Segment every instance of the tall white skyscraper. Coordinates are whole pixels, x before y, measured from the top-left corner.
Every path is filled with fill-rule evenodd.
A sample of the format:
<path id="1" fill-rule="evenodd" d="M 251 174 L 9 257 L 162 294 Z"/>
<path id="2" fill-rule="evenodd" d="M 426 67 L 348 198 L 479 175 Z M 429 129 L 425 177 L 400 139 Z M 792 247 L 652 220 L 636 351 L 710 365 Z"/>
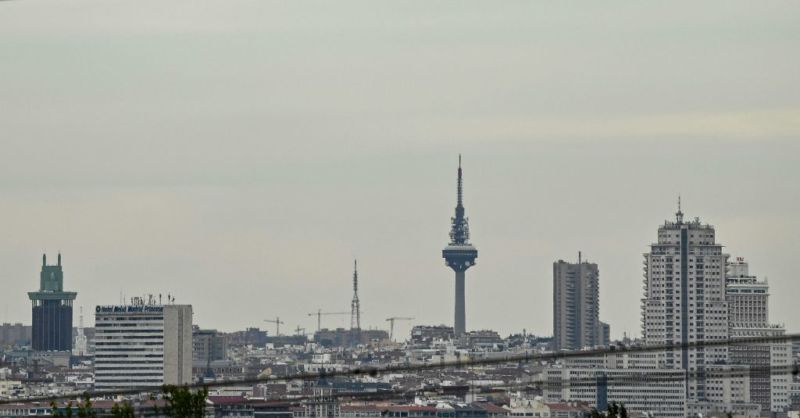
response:
<path id="1" fill-rule="evenodd" d="M 728 339 L 728 308 L 726 300 L 726 263 L 729 255 L 722 252 L 722 245 L 715 242 L 715 229 L 710 225 L 701 223 L 698 219 L 686 222 L 679 206 L 674 222 L 667 221 L 658 228 L 658 240 L 644 256 L 644 297 L 642 301 L 642 332 L 647 345 L 673 345 L 677 347 L 666 350 L 666 367 L 687 370 L 687 398 L 691 401 L 702 401 L 707 400 L 703 378 L 706 365 L 728 361 L 728 348 L 723 346 L 702 347 L 702 345 L 682 350 L 681 345 Z"/>
<path id="2" fill-rule="evenodd" d="M 122 389 L 144 387 L 156 387 L 166 384 L 178 385 L 191 383 L 192 375 L 192 305 L 163 305 L 152 300 L 146 301 L 137 298 L 132 305 L 112 306 L 97 306 L 95 326 L 95 388 L 99 390 Z"/>

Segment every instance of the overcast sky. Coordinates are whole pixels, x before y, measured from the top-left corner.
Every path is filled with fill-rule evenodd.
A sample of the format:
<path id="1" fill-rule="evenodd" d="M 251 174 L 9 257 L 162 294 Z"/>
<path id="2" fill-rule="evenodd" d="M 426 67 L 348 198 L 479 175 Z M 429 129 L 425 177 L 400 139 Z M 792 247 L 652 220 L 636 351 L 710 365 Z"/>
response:
<path id="1" fill-rule="evenodd" d="M 643 254 L 656 238 L 658 225 L 673 217 L 679 192 L 686 216 L 712 223 L 727 252 L 751 261 L 751 272 L 770 279 L 771 320 L 800 332 L 794 297 L 800 293 L 797 256 L 800 240 L 800 7 L 798 1 L 621 2 L 551 3 L 524 1 L 405 1 L 399 2 L 20 0 L 0 3 L 0 322 L 31 322 L 27 292 L 37 289 L 42 251 L 63 253 L 66 288 L 79 292 L 76 304 L 92 313 L 94 305 L 118 303 L 121 295 L 173 293 L 179 303 L 191 303 L 201 327 L 233 330 L 251 326 L 274 329 L 262 319 L 280 316 L 288 328 L 317 326 L 309 311 L 349 311 L 353 257 L 359 258 L 363 326 L 384 327 L 388 316 L 414 316 L 417 323 L 452 324 L 454 282 L 441 257 L 454 207 L 457 155 L 463 153 L 466 209 L 479 259 L 467 275 L 467 328 L 550 334 L 552 325 L 552 261 L 576 259 L 578 250 L 600 267 L 601 319 L 611 324 L 613 337 L 639 334 Z M 349 316 L 324 318 L 323 326 L 349 326 Z M 410 323 L 398 324 L 397 332 L 407 335 Z"/>

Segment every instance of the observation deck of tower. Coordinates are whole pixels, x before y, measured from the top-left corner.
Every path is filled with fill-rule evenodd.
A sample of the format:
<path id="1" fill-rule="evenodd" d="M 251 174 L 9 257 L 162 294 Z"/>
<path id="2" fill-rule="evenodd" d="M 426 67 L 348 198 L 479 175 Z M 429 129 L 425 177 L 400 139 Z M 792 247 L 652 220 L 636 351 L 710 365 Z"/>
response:
<path id="1" fill-rule="evenodd" d="M 461 158 L 459 154 L 459 159 L 457 183 L 457 204 L 455 210 L 455 216 L 451 218 L 450 243 L 442 250 L 442 256 L 445 260 L 446 265 L 455 272 L 455 297 L 454 330 L 455 335 L 462 335 L 466 332 L 465 317 L 465 271 L 474 265 L 478 254 L 477 250 L 469 241 L 469 229 L 468 220 L 465 216 L 465 210 L 463 204 L 463 186 L 462 177 Z"/>

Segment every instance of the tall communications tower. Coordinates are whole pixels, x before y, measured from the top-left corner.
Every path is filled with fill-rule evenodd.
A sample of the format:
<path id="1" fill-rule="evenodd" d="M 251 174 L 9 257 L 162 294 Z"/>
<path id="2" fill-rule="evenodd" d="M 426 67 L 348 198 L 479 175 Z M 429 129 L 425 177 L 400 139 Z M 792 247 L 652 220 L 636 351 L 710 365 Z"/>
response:
<path id="1" fill-rule="evenodd" d="M 457 204 L 455 210 L 455 216 L 451 218 L 450 243 L 442 250 L 442 256 L 445 260 L 447 266 L 455 271 L 455 297 L 454 332 L 457 336 L 466 333 L 465 318 L 465 273 L 467 269 L 474 265 L 478 254 L 477 249 L 469 243 L 469 231 L 468 218 L 464 217 L 462 173 L 461 157 L 459 154 L 459 160 L 457 184 Z"/>
<path id="2" fill-rule="evenodd" d="M 360 330 L 360 304 L 358 296 L 358 279 L 357 264 L 357 260 L 354 260 L 353 287 L 354 293 L 353 298 L 351 304 L 351 330 L 356 332 Z"/>

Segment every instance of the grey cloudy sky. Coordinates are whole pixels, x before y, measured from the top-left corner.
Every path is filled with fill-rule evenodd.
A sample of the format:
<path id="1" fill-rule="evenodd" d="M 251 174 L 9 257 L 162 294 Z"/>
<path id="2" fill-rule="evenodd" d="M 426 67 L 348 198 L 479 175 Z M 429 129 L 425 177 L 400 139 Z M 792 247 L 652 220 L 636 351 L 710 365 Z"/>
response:
<path id="1" fill-rule="evenodd" d="M 686 214 L 714 224 L 729 253 L 749 259 L 753 273 L 770 278 L 772 319 L 800 332 L 800 316 L 794 315 L 800 202 L 800 2 L 758 1 L 550 3 L 522 1 L 307 2 L 303 1 L 46 1 L 18 0 L 0 3 L 0 320 L 30 322 L 26 293 L 37 286 L 41 251 L 64 252 L 66 287 L 79 292 L 77 305 L 116 303 L 123 294 L 174 293 L 178 301 L 195 305 L 195 323 L 225 330 L 264 325 L 262 318 L 280 316 L 288 328 L 316 326 L 308 311 L 349 309 L 352 257 L 359 257 L 365 326 L 385 326 L 384 317 L 413 315 L 419 323 L 452 323 L 453 277 L 440 258 L 453 209 L 457 153 L 464 153 L 466 205 L 480 259 L 467 277 L 467 327 L 550 334 L 552 261 L 576 258 L 578 249 L 601 267 L 601 318 L 611 323 L 614 336 L 639 333 L 642 257 L 661 222 L 674 216 L 676 195 L 682 194 Z M 347 326 L 348 317 L 328 318 L 323 325 Z"/>

